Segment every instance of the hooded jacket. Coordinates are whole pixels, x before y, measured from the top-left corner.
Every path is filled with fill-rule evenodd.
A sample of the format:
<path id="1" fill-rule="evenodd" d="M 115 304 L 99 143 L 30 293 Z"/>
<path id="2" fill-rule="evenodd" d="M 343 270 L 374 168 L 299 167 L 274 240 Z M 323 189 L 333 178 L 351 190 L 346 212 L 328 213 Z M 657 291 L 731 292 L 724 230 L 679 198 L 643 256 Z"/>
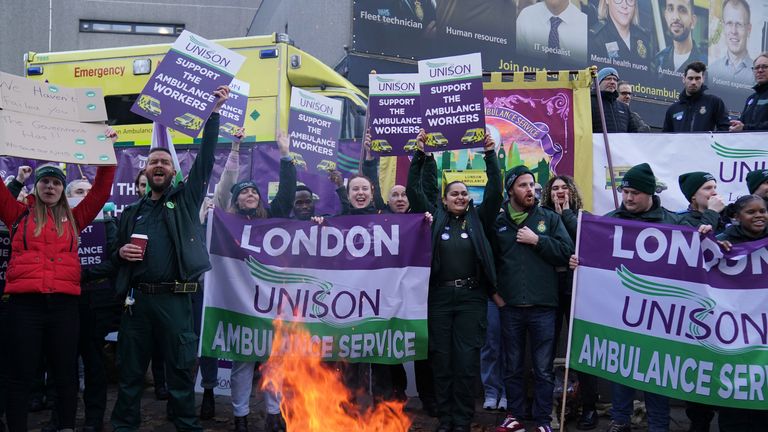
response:
<path id="1" fill-rule="evenodd" d="M 668 210 L 661 206 L 661 202 L 658 196 L 654 195 L 652 197 L 653 202 L 650 209 L 644 212 L 636 213 L 627 211 L 622 202 L 619 209 L 614 210 L 606 214 L 607 217 L 614 217 L 627 220 L 632 220 L 644 222 L 661 223 L 676 225 L 682 225 L 683 217 Z"/>
<path id="2" fill-rule="evenodd" d="M 37 237 L 34 233 L 36 226 L 34 215 L 34 207 L 37 197 L 31 194 L 27 198 L 28 204 L 19 203 L 3 183 L 0 187 L 0 219 L 10 228 L 19 220 L 19 223 L 11 243 L 12 253 L 6 274 L 5 294 L 56 294 L 81 295 L 80 280 L 81 268 L 78 253 L 78 233 L 73 232 L 70 222 L 63 223 L 63 236 L 57 234 L 52 212 L 48 208 L 46 225 Z M 116 167 L 112 166 L 104 166 L 98 168 L 93 187 L 90 192 L 72 211 L 77 229 L 81 230 L 88 226 L 102 208 L 109 197 Z"/>
<path id="3" fill-rule="evenodd" d="M 764 238 L 768 235 L 768 228 L 763 231 L 762 235 L 756 238 L 750 236 L 746 234 L 740 225 L 732 225 L 727 228 L 721 234 L 717 235 L 717 239 L 723 241 L 728 241 L 733 244 L 740 243 L 748 242 L 758 240 Z"/>
<path id="4" fill-rule="evenodd" d="M 638 127 L 634 120 L 628 105 L 618 100 L 618 96 L 617 92 L 600 91 L 602 99 L 606 125 L 606 132 L 611 133 L 634 133 L 638 132 Z M 592 92 L 591 99 L 591 107 L 592 115 L 593 133 L 602 133 L 603 131 L 598 103 L 596 94 Z"/>
<path id="5" fill-rule="evenodd" d="M 663 127 L 663 132 L 694 132 L 727 131 L 730 124 L 727 110 L 723 101 L 719 97 L 705 93 L 707 87 L 703 85 L 699 92 L 689 96 L 684 89 L 681 93 L 678 101 L 668 107 L 665 116 Z"/>
<path id="6" fill-rule="evenodd" d="M 753 88 L 755 92 L 747 98 L 744 108 L 740 117 L 740 121 L 744 124 L 744 130 L 768 130 L 768 83 L 755 85 Z"/>

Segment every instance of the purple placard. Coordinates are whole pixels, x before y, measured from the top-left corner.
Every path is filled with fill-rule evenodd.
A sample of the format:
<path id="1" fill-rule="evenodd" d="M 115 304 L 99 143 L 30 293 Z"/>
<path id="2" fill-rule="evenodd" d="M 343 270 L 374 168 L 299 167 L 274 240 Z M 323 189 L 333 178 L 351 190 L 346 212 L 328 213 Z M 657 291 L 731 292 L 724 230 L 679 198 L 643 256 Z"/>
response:
<path id="1" fill-rule="evenodd" d="M 425 151 L 438 151 L 480 147 L 484 146 L 485 120 L 483 101 L 482 68 L 480 53 L 466 55 L 419 61 L 422 126 L 428 134 Z"/>
<path id="2" fill-rule="evenodd" d="M 96 266 L 107 260 L 109 247 L 107 243 L 105 224 L 103 221 L 95 221 L 83 229 L 80 234 L 80 242 L 78 250 L 81 267 L 85 269 Z M 104 281 L 97 283 L 89 284 L 83 288 L 89 290 L 104 289 L 109 289 L 110 285 L 108 281 Z"/>
<path id="3" fill-rule="evenodd" d="M 369 85 L 368 126 L 371 137 L 371 150 L 378 155 L 394 156 L 411 154 L 416 148 L 416 137 L 421 126 L 421 116 L 418 74 L 371 74 L 369 78 Z"/>
<path id="4" fill-rule="evenodd" d="M 341 117 L 342 105 L 341 101 L 332 99 L 293 87 L 291 95 L 291 105 L 289 119 L 289 130 L 291 154 L 297 163 L 297 168 L 302 169 L 315 173 L 325 173 L 337 168 L 337 157 L 338 145 L 341 129 Z"/>
<path id="5" fill-rule="evenodd" d="M 132 112 L 193 137 L 197 137 L 215 107 L 216 98 L 213 93 L 218 86 L 230 84 L 244 60 L 243 56 L 204 39 L 185 30 L 179 37 L 165 56 L 131 108 Z"/>
<path id="6" fill-rule="evenodd" d="M 210 247 L 211 254 L 237 259 L 246 259 L 252 255 L 262 264 L 284 267 L 296 267 L 296 257 L 300 257 L 301 268 L 312 268 L 328 270 L 366 270 L 410 266 L 429 266 L 431 262 L 430 227 L 422 214 L 386 214 L 327 218 L 321 226 L 313 222 L 282 219 L 248 219 L 215 208 L 213 231 Z M 293 248 L 292 243 L 304 235 L 311 239 Z M 286 244 L 287 249 L 277 254 Z"/>
<path id="7" fill-rule="evenodd" d="M 675 280 L 682 280 L 699 283 L 722 289 L 762 289 L 768 287 L 763 266 L 768 267 L 768 238 L 752 242 L 737 244 L 728 252 L 723 252 L 712 235 L 702 236 L 692 227 L 661 224 L 653 224 L 598 216 L 582 213 L 579 242 L 579 265 L 613 271 L 625 267 L 633 273 Z"/>
<path id="8" fill-rule="evenodd" d="M 230 140 L 237 140 L 236 134 L 243 128 L 245 121 L 245 114 L 247 107 L 249 89 L 250 85 L 248 83 L 235 79 L 230 84 L 230 92 L 229 97 L 220 110 L 220 119 L 219 135 Z"/>

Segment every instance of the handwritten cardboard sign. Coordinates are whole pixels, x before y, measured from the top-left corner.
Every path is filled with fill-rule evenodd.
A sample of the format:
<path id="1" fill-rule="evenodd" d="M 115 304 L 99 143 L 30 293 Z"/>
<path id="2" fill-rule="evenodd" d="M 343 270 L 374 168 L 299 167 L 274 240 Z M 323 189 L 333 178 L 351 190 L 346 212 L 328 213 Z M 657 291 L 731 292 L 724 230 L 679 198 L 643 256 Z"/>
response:
<path id="1" fill-rule="evenodd" d="M 245 57 L 220 45 L 185 30 L 171 47 L 131 108 L 132 112 L 193 137 L 197 136 L 214 109 L 216 98 L 213 93 L 219 85 L 229 85 L 244 62 Z"/>
<path id="2" fill-rule="evenodd" d="M 105 126 L 101 124 L 76 122 L 42 117 L 3 109 L 0 113 L 0 154 L 24 158 L 82 164 L 105 165 L 116 165 L 116 160 L 112 142 L 105 134 Z"/>
<path id="3" fill-rule="evenodd" d="M 25 78 L 6 73 L 0 72 L 0 109 L 25 113 L 45 117 L 82 122 L 102 122 L 108 120 L 101 88 L 67 88 L 52 84 Z"/>

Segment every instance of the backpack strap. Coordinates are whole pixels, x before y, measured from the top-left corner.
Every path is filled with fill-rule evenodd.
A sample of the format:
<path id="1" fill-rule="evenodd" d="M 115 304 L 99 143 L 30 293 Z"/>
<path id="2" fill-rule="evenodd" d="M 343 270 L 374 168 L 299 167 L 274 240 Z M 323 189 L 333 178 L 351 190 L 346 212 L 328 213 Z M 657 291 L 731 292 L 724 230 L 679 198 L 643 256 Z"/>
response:
<path id="1" fill-rule="evenodd" d="M 24 219 L 28 216 L 29 212 L 29 207 L 26 207 L 20 216 L 19 216 L 11 227 L 10 234 L 10 241 L 12 242 L 14 236 L 17 230 L 20 223 Z M 25 229 L 23 240 L 24 244 L 24 248 L 27 249 L 26 235 L 26 231 Z M 26 228 L 26 223 L 25 226 Z"/>

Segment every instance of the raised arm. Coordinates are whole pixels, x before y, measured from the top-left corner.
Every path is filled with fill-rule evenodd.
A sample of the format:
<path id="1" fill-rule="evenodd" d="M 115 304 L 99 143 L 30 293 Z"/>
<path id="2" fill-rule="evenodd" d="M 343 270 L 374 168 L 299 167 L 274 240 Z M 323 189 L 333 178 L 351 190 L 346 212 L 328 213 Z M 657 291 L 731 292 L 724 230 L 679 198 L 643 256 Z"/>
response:
<path id="1" fill-rule="evenodd" d="M 234 140 L 223 171 L 217 184 L 214 190 L 214 206 L 226 211 L 229 207 L 231 198 L 231 188 L 237 181 L 239 174 L 239 150 L 240 142 Z"/>
<path id="2" fill-rule="evenodd" d="M 501 172 L 495 149 L 495 143 L 492 137 L 486 133 L 484 151 L 485 149 L 484 159 L 486 166 L 487 182 L 484 190 L 483 201 L 477 210 L 483 225 L 487 229 L 492 226 L 500 209 L 503 202 L 503 190 Z"/>
<path id="3" fill-rule="evenodd" d="M 280 130 L 277 134 L 277 142 L 281 157 L 280 159 L 279 182 L 278 190 L 276 196 L 270 204 L 270 216 L 278 218 L 289 218 L 292 211 L 296 193 L 297 175 L 296 169 L 289 152 L 289 137 Z"/>

